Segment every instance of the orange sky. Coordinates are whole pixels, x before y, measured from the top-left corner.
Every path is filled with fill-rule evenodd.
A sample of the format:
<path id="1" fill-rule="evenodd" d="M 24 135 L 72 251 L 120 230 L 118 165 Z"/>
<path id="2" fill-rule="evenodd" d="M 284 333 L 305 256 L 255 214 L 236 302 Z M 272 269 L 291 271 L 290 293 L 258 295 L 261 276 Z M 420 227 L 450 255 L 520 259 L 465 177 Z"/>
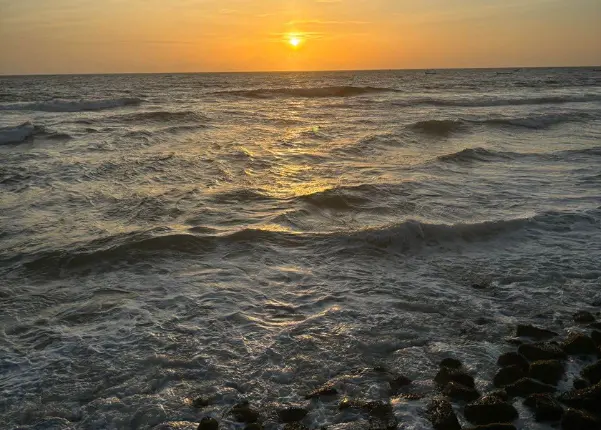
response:
<path id="1" fill-rule="evenodd" d="M 592 65 L 601 65 L 601 0 L 229 0 L 0 0 L 0 74 L 40 73 L 182 72 L 211 71 L 306 70 L 414 68 Z M 292 33 L 298 35 L 301 45 L 295 49 L 288 41 Z"/>

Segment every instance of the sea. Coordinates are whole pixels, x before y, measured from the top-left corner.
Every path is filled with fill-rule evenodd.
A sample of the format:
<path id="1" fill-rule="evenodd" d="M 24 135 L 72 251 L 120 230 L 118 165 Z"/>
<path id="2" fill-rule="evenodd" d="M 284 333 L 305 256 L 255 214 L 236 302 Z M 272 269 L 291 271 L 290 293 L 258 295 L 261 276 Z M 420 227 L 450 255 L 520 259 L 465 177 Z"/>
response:
<path id="1" fill-rule="evenodd" d="M 424 414 L 427 399 L 390 397 L 378 369 L 390 369 L 411 378 L 413 391 L 428 396 L 441 358 L 461 359 L 482 392 L 489 390 L 499 354 L 511 350 L 516 324 L 532 324 L 565 334 L 574 329 L 573 314 L 580 309 L 598 313 L 601 300 L 601 70 L 591 68 L 440 70 L 274 73 L 0 76 L 0 427 L 10 429 L 195 429 L 203 416 L 215 417 L 223 429 L 244 429 L 227 411 L 243 400 L 262 412 L 266 429 L 282 428 L 268 412 L 284 405 L 310 405 L 304 424 L 309 429 L 370 429 L 361 412 L 340 410 L 336 401 L 305 400 L 305 395 L 324 384 L 335 384 L 340 397 L 390 401 L 400 429 L 432 429 Z M 551 429 L 528 419 L 533 414 L 518 403 L 523 429 Z"/>

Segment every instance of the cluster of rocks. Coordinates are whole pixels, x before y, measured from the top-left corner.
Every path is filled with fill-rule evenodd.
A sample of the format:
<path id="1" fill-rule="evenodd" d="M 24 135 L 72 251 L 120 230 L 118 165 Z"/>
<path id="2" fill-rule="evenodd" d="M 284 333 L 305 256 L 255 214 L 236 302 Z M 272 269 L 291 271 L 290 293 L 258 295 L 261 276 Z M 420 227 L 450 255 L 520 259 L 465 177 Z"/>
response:
<path id="1" fill-rule="evenodd" d="M 553 340 L 559 337 L 558 333 L 529 325 L 518 325 L 513 343 L 517 345 L 517 350 L 502 354 L 498 359 L 499 369 L 492 381 L 497 391 L 482 395 L 476 390 L 473 376 L 469 374 L 458 360 L 447 359 L 440 363 L 440 370 L 433 380 L 439 385 L 441 395 L 432 399 L 428 406 L 427 415 L 436 430 L 458 430 L 462 428 L 451 403 L 462 406 L 465 419 L 474 425 L 473 429 L 490 430 L 507 430 L 516 429 L 513 423 L 519 416 L 514 404 L 521 400 L 525 406 L 531 409 L 537 422 L 559 423 L 564 430 L 601 430 L 601 342 L 601 325 L 590 312 L 579 312 L 573 317 L 576 322 L 591 330 L 589 335 L 584 330 L 572 333 L 562 340 Z M 566 361 L 571 357 L 597 358 L 596 362 L 582 368 L 580 377 L 574 381 L 574 387 L 568 391 L 557 394 L 557 385 L 564 378 Z"/>
<path id="2" fill-rule="evenodd" d="M 456 358 L 446 358 L 441 362 L 434 380 L 437 390 L 427 403 L 425 415 L 436 430 L 462 430 L 454 405 L 462 412 L 463 418 L 473 426 L 463 429 L 482 430 L 517 430 L 514 424 L 519 417 L 515 404 L 520 401 L 531 410 L 536 421 L 559 424 L 563 430 L 601 430 L 601 325 L 589 312 L 578 312 L 573 319 L 584 328 L 560 340 L 558 333 L 530 325 L 519 325 L 511 342 L 516 345 L 516 349 L 499 356 L 497 362 L 499 368 L 492 381 L 495 391 L 483 394 L 477 390 L 474 378 Z M 338 401 L 338 409 L 342 411 L 353 410 L 365 417 L 366 428 L 373 430 L 397 430 L 398 424 L 391 403 L 387 401 L 371 401 L 343 398 Z M 269 422 L 279 422 L 283 430 L 309 430 L 302 422 L 310 411 L 308 404 L 283 406 L 270 412 Z M 240 424 L 246 430 L 261 430 L 266 417 L 246 401 L 233 406 L 228 413 L 229 417 Z M 385 376 L 392 397 L 401 397 L 409 401 L 423 399 L 426 395 L 406 393 L 405 388 L 412 385 L 411 379 L 378 366 L 373 370 Z M 571 390 L 558 393 L 557 385 L 564 379 L 567 360 L 571 357 L 582 357 L 588 360 L 596 358 L 597 362 L 583 367 Z M 335 384 L 329 383 L 305 395 L 307 401 L 329 400 L 334 401 L 339 394 Z M 219 430 L 219 422 L 211 417 L 204 417 L 200 423 L 197 430 Z M 199 398 L 194 401 L 193 406 L 203 408 L 209 404 L 207 399 Z"/>

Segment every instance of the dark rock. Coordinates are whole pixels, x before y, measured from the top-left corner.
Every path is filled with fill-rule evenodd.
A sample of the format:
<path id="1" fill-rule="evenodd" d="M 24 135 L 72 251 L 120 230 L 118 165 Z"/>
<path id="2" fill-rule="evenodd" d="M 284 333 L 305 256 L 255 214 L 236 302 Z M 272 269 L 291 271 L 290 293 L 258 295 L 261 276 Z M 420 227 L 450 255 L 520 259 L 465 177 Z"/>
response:
<path id="1" fill-rule="evenodd" d="M 570 355 L 593 355 L 597 353 L 597 348 L 594 341 L 589 337 L 583 334 L 579 333 L 573 333 L 568 336 L 568 338 L 563 342 L 562 347 L 565 352 Z"/>
<path id="2" fill-rule="evenodd" d="M 540 328 L 530 325 L 518 325 L 516 332 L 516 336 L 521 337 L 528 337 L 539 340 L 543 340 L 558 336 L 558 333 L 548 330 Z"/>
<path id="3" fill-rule="evenodd" d="M 509 396 L 505 390 L 501 389 L 502 390 L 498 390 L 490 392 L 491 393 L 486 394 L 486 396 L 495 396 L 504 401 L 508 401 L 509 400 Z"/>
<path id="4" fill-rule="evenodd" d="M 493 381 L 494 387 L 504 387 L 517 381 L 522 378 L 527 376 L 525 372 L 522 367 L 516 365 L 512 365 L 501 368 L 494 377 Z"/>
<path id="5" fill-rule="evenodd" d="M 464 430 L 517 430 L 515 426 L 513 424 L 505 423 L 496 423 L 494 424 L 490 424 L 467 428 Z"/>
<path id="6" fill-rule="evenodd" d="M 443 398 L 434 398 L 427 406 L 426 414 L 433 426 L 435 430 L 461 430 L 461 427 L 453 410 L 451 403 L 447 400 Z"/>
<path id="7" fill-rule="evenodd" d="M 396 375 L 389 381 L 390 391 L 391 395 L 395 395 L 398 394 L 401 388 L 409 385 L 413 382 L 410 379 L 403 375 Z"/>
<path id="8" fill-rule="evenodd" d="M 398 423 L 396 419 L 393 415 L 391 415 L 385 418 L 373 418 L 373 417 L 369 419 L 369 430 L 396 430 L 398 427 Z"/>
<path id="9" fill-rule="evenodd" d="M 487 288 L 487 285 L 479 283 L 473 283 L 471 286 L 473 289 L 482 290 Z"/>
<path id="10" fill-rule="evenodd" d="M 442 367 L 437 374 L 434 379 L 435 382 L 443 386 L 451 382 L 456 382 L 467 387 L 474 388 L 475 386 L 474 378 L 461 369 L 453 369 L 446 367 Z"/>
<path id="11" fill-rule="evenodd" d="M 462 367 L 462 362 L 454 358 L 445 358 L 440 362 L 439 367 L 444 367 L 452 369 L 458 369 Z"/>
<path id="12" fill-rule="evenodd" d="M 596 330 L 601 330 L 601 322 L 595 322 L 588 325 L 588 328 Z"/>
<path id="13" fill-rule="evenodd" d="M 289 423 L 284 426 L 283 430 L 309 430 L 307 427 L 299 423 Z"/>
<path id="14" fill-rule="evenodd" d="M 595 318 L 593 314 L 587 311 L 580 311 L 575 314 L 573 318 L 575 322 L 584 324 L 587 323 L 591 323 L 595 322 Z"/>
<path id="15" fill-rule="evenodd" d="M 563 414 L 563 408 L 550 394 L 534 394 L 525 398 L 524 404 L 535 411 L 535 417 L 536 421 L 541 422 L 560 421 Z"/>
<path id="16" fill-rule="evenodd" d="M 485 396 L 478 400 L 467 405 L 466 406 L 464 412 L 465 418 L 470 422 L 474 424 L 480 425 L 496 423 L 504 423 L 513 421 L 518 418 L 518 412 L 512 405 L 502 400 L 496 396 Z"/>
<path id="17" fill-rule="evenodd" d="M 594 329 L 591 333 L 591 337 L 593 341 L 597 346 L 601 346 L 601 331 L 595 330 Z"/>
<path id="18" fill-rule="evenodd" d="M 339 409 L 343 410 L 348 409 L 357 409 L 369 414 L 374 417 L 383 418 L 381 419 L 391 416 L 393 411 L 391 404 L 386 402 L 376 401 L 365 401 L 345 398 L 341 401 L 339 405 Z"/>
<path id="19" fill-rule="evenodd" d="M 259 413 L 251 408 L 248 402 L 243 402 L 236 405 L 231 409 L 231 413 L 235 420 L 239 422 L 246 423 L 254 423 L 258 421 L 259 417 Z"/>
<path id="20" fill-rule="evenodd" d="M 506 338 L 505 341 L 510 344 L 516 346 L 520 347 L 519 346 L 525 343 L 521 338 Z"/>
<path id="21" fill-rule="evenodd" d="M 583 389 L 588 387 L 589 385 L 589 384 L 586 380 L 578 378 L 574 380 L 573 385 L 574 389 L 577 390 Z"/>
<path id="22" fill-rule="evenodd" d="M 599 405 L 601 405 L 601 382 L 589 387 L 577 390 L 573 390 L 562 394 L 558 397 L 559 401 L 571 407 L 579 409 L 584 409 L 596 413 L 599 409 Z"/>
<path id="23" fill-rule="evenodd" d="M 546 384 L 556 385 L 565 373 L 564 366 L 559 360 L 543 360 L 531 363 L 529 371 L 529 376 Z"/>
<path id="24" fill-rule="evenodd" d="M 426 394 L 420 393 L 402 393 L 397 396 L 398 398 L 412 401 L 419 400 L 420 400 L 426 397 Z"/>
<path id="25" fill-rule="evenodd" d="M 450 382 L 443 388 L 442 393 L 447 396 L 456 401 L 461 401 L 470 402 L 475 400 L 479 398 L 480 396 L 479 392 L 475 389 L 470 387 L 467 387 L 455 382 Z"/>
<path id="26" fill-rule="evenodd" d="M 591 301 L 591 306 L 597 307 L 601 307 L 601 299 L 597 299 L 592 302 Z"/>
<path id="27" fill-rule="evenodd" d="M 205 397 L 197 397 L 199 398 L 195 398 L 192 402 L 192 406 L 199 409 L 202 408 L 209 406 L 211 403 L 210 399 Z"/>
<path id="28" fill-rule="evenodd" d="M 205 417 L 200 421 L 199 425 L 197 429 L 200 430 L 218 430 L 219 426 L 218 422 L 213 418 L 209 417 Z"/>
<path id="29" fill-rule="evenodd" d="M 510 396 L 526 397 L 532 394 L 543 393 L 553 393 L 556 389 L 555 387 L 535 380 L 530 378 L 522 378 L 514 383 L 505 387 L 505 389 Z"/>
<path id="30" fill-rule="evenodd" d="M 333 384 L 327 384 L 310 393 L 305 396 L 306 399 L 310 399 L 322 397 L 334 396 L 338 394 L 337 390 Z"/>
<path id="31" fill-rule="evenodd" d="M 286 423 L 301 421 L 308 413 L 308 409 L 301 407 L 297 407 L 291 406 L 278 410 L 277 414 L 281 422 Z"/>
<path id="32" fill-rule="evenodd" d="M 563 430 L 596 430 L 601 429 L 601 423 L 593 416 L 586 412 L 573 409 L 568 409 L 565 413 L 563 418 L 561 424 Z"/>
<path id="33" fill-rule="evenodd" d="M 527 371 L 529 364 L 526 358 L 516 352 L 508 352 L 499 356 L 498 361 L 497 359 L 497 364 L 502 367 L 513 366 L 518 366 Z"/>
<path id="34" fill-rule="evenodd" d="M 523 344 L 518 348 L 518 352 L 527 359 L 532 361 L 559 359 L 563 359 L 567 358 L 565 352 L 558 346 L 552 343 L 545 342 L 541 343 Z"/>
<path id="35" fill-rule="evenodd" d="M 263 430 L 264 428 L 262 424 L 258 423 L 253 423 L 246 425 L 244 428 L 244 430 Z"/>
<path id="36" fill-rule="evenodd" d="M 595 363 L 585 367 L 582 371 L 582 376 L 589 380 L 591 384 L 598 384 L 601 380 L 601 359 Z"/>

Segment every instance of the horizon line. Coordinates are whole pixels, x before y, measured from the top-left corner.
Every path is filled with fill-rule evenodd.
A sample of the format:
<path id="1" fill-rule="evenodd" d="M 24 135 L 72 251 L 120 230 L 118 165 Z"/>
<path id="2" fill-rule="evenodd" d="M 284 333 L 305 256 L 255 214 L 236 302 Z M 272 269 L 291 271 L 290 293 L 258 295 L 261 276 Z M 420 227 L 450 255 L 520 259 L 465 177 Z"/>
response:
<path id="1" fill-rule="evenodd" d="M 396 71 L 436 71 L 459 70 L 491 70 L 522 69 L 566 69 L 589 68 L 596 68 L 601 67 L 601 64 L 597 65 L 547 66 L 514 66 L 492 67 L 466 67 L 400 68 L 348 69 L 298 70 L 268 70 L 230 71 L 205 71 L 183 72 L 95 72 L 73 73 L 44 73 L 8 74 L 0 73 L 0 78 L 9 77 L 32 77 L 55 76 L 108 76 L 113 75 L 117 76 L 122 75 L 182 75 L 205 74 L 259 74 L 263 73 L 267 74 L 274 73 L 326 73 L 349 72 L 373 72 Z"/>

